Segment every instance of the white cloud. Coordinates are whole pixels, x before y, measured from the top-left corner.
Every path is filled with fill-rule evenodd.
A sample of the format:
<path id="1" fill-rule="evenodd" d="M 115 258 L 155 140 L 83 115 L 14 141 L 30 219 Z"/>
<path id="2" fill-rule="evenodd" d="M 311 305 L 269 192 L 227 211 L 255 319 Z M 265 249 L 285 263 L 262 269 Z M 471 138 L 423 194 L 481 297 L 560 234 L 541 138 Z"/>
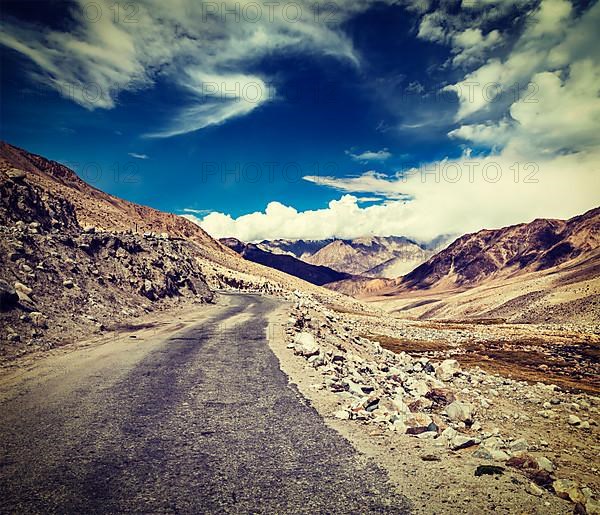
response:
<path id="1" fill-rule="evenodd" d="M 418 37 L 433 42 L 442 43 L 447 40 L 447 30 L 444 26 L 444 15 L 437 11 L 425 15 L 420 22 L 418 33 Z"/>
<path id="2" fill-rule="evenodd" d="M 359 176 L 342 178 L 326 176 L 304 176 L 303 179 L 318 185 L 329 187 L 343 192 L 360 193 L 368 193 L 380 195 L 390 199 L 404 200 L 408 196 L 404 192 L 396 177 L 390 179 L 387 175 L 372 171 L 368 171 Z"/>
<path id="3" fill-rule="evenodd" d="M 262 104 L 268 101 L 273 93 L 272 89 L 258 76 L 236 74 L 228 75 L 206 74 L 199 70 L 188 72 L 189 81 L 185 86 L 198 101 L 176 113 L 173 120 L 169 126 L 159 131 L 148 133 L 145 137 L 156 138 L 163 138 L 183 134 L 201 129 L 211 125 L 218 125 L 230 119 L 248 114 Z"/>
<path id="4" fill-rule="evenodd" d="M 530 17 L 526 28 L 506 57 L 489 59 L 485 64 L 469 73 L 461 81 L 443 88 L 447 91 L 454 91 L 458 96 L 460 104 L 456 119 L 460 121 L 472 116 L 497 111 L 500 105 L 508 106 L 519 101 L 530 102 L 536 98 L 540 86 L 535 79 L 539 79 L 544 72 L 569 74 L 572 67 L 582 61 L 593 62 L 595 67 L 600 59 L 600 55 L 594 28 L 600 24 L 600 4 L 594 4 L 578 18 L 574 17 L 571 5 L 567 0 L 542 0 L 540 6 Z"/>
<path id="5" fill-rule="evenodd" d="M 158 78 L 166 80 L 178 91 L 184 106 L 165 127 L 152 131 L 153 137 L 168 137 L 222 123 L 228 119 L 248 114 L 271 97 L 265 95 L 254 101 L 242 93 L 232 96 L 207 93 L 204 81 L 215 79 L 221 84 L 238 87 L 230 82 L 238 77 L 242 88 L 252 82 L 266 84 L 269 78 L 247 72 L 261 58 L 290 50 L 307 53 L 316 52 L 358 65 L 359 58 L 350 40 L 339 27 L 351 17 L 366 10 L 374 0 L 359 3 L 348 0 L 336 2 L 334 16 L 327 12 L 327 21 L 315 15 L 313 1 L 298 0 L 292 9 L 289 3 L 263 2 L 199 2 L 195 0 L 139 0 L 129 5 L 135 6 L 135 12 L 111 0 L 74 0 L 69 12 L 71 16 L 68 32 L 31 24 L 24 21 L 6 17 L 1 21 L 0 43 L 27 57 L 31 63 L 29 74 L 35 80 L 59 91 L 61 95 L 91 110 L 115 108 L 120 93 L 152 87 Z"/>
<path id="6" fill-rule="evenodd" d="M 183 217 L 186 218 L 190 217 L 190 215 L 192 215 L 190 219 L 195 220 L 193 221 L 197 220 L 197 216 L 200 215 L 204 216 L 209 214 L 211 211 L 207 209 L 184 208 L 183 208 L 181 211 Z"/>
<path id="7" fill-rule="evenodd" d="M 498 30 L 493 30 L 484 35 L 480 28 L 469 28 L 461 32 L 457 33 L 452 36 L 452 51 L 455 55 L 452 60 L 453 66 L 470 66 L 481 61 L 485 54 L 502 43 L 502 36 Z"/>
<path id="8" fill-rule="evenodd" d="M 352 238 L 367 235 L 403 235 L 419 240 L 428 240 L 441 234 L 454 233 L 458 234 L 530 221 L 538 217 L 567 218 L 583 212 L 598 205 L 600 186 L 600 150 L 593 153 L 571 154 L 532 163 L 518 162 L 519 156 L 504 154 L 477 160 L 471 159 L 447 160 L 429 165 L 407 177 L 398 177 L 392 180 L 369 172 L 365 177 L 346 179 L 329 178 L 321 184 L 344 191 L 364 192 L 370 188 L 393 199 L 401 195 L 409 195 L 414 200 L 406 201 L 391 200 L 383 203 L 361 207 L 357 196 L 345 194 L 338 200 L 331 201 L 326 208 L 299 212 L 292 207 L 276 202 L 270 202 L 264 212 L 256 212 L 234 218 L 227 214 L 214 212 L 201 219 L 191 217 L 214 237 L 233 236 L 245 241 L 280 238 L 318 239 L 331 237 Z"/>
<path id="9" fill-rule="evenodd" d="M 464 92 L 466 83 L 471 82 L 473 95 L 470 102 L 465 93 L 461 98 L 457 118 L 461 120 L 475 114 L 482 114 L 494 104 L 486 102 L 480 85 L 495 82 L 506 92 L 506 113 L 498 120 L 490 119 L 482 123 L 465 124 L 449 132 L 450 137 L 460 138 L 477 143 L 509 149 L 529 158 L 566 152 L 582 152 L 600 146 L 600 102 L 598 85 L 600 81 L 600 55 L 592 27 L 600 23 L 600 4 L 596 4 L 579 18 L 569 20 L 567 32 L 561 24 L 571 13 L 570 3 L 560 0 L 544 0 L 535 15 L 532 25 L 528 27 L 516 47 L 504 61 L 497 59 L 491 60 L 451 88 Z M 520 89 L 513 88 L 520 83 Z"/>
<path id="10" fill-rule="evenodd" d="M 141 154 L 132 152 L 127 154 L 131 157 L 132 157 L 136 159 L 145 160 L 149 159 L 149 156 L 145 154 Z"/>
<path id="11" fill-rule="evenodd" d="M 390 158 L 393 155 L 385 148 L 377 151 L 372 151 L 368 150 L 357 154 L 348 150 L 344 152 L 355 161 L 360 161 L 364 162 L 371 161 L 384 161 Z"/>
<path id="12" fill-rule="evenodd" d="M 358 197 L 357 200 L 360 203 L 365 203 L 380 202 L 384 199 L 377 197 L 372 197 L 366 196 L 364 197 Z"/>
<path id="13" fill-rule="evenodd" d="M 506 145 L 513 135 L 514 128 L 512 123 L 505 119 L 496 122 L 492 122 L 477 124 L 463 125 L 449 132 L 448 135 L 452 138 L 464 139 L 478 144 L 482 144 L 499 149 Z"/>

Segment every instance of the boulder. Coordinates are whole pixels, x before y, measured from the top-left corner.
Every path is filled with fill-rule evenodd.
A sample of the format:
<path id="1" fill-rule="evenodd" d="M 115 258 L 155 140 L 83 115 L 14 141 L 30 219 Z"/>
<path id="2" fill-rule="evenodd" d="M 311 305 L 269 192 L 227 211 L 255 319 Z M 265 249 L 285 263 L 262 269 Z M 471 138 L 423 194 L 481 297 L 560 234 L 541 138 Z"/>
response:
<path id="1" fill-rule="evenodd" d="M 458 450 L 480 444 L 480 439 L 467 435 L 457 434 L 449 441 L 449 445 L 452 450 Z"/>
<path id="2" fill-rule="evenodd" d="M 398 395 L 392 399 L 391 403 L 393 407 L 396 412 L 401 413 L 407 414 L 411 412 L 410 411 L 409 407 L 404 403 L 402 396 Z"/>
<path id="3" fill-rule="evenodd" d="M 473 453 L 473 457 L 480 459 L 489 460 L 493 460 L 493 457 L 491 451 L 486 448 L 482 446 L 481 446 Z"/>
<path id="4" fill-rule="evenodd" d="M 544 491 L 544 490 L 534 483 L 530 482 L 526 485 L 525 490 L 526 492 L 537 497 L 541 497 L 543 495 Z"/>
<path id="5" fill-rule="evenodd" d="M 528 449 L 529 445 L 526 439 L 521 438 L 511 442 L 509 446 L 511 452 L 525 451 Z"/>
<path id="6" fill-rule="evenodd" d="M 31 288 L 20 282 L 15 282 L 14 285 L 14 289 L 19 296 L 24 295 L 25 297 L 29 298 L 29 296 L 33 291 Z"/>
<path id="7" fill-rule="evenodd" d="M 421 397 L 425 395 L 429 391 L 429 387 L 424 380 L 414 380 L 408 383 L 407 383 L 406 387 L 410 390 L 412 394 L 416 394 L 416 396 Z"/>
<path id="8" fill-rule="evenodd" d="M 404 422 L 407 427 L 406 433 L 415 435 L 429 431 L 433 422 L 431 418 L 427 414 L 423 413 L 411 413 L 405 418 Z"/>
<path id="9" fill-rule="evenodd" d="M 449 441 L 453 439 L 458 433 L 455 429 L 451 427 L 447 427 L 441 434 L 440 436 L 445 439 Z"/>
<path id="10" fill-rule="evenodd" d="M 339 410 L 334 413 L 334 417 L 341 420 L 349 420 L 350 418 L 350 414 L 347 410 L 343 409 Z"/>
<path id="11" fill-rule="evenodd" d="M 19 297 L 17 293 L 13 287 L 9 285 L 6 281 L 0 279 L 0 310 L 4 311 L 11 309 L 17 305 L 19 301 Z"/>
<path id="12" fill-rule="evenodd" d="M 34 311 L 29 314 L 29 317 L 33 325 L 38 328 L 47 329 L 48 327 L 46 318 L 42 313 L 37 311 Z"/>
<path id="13" fill-rule="evenodd" d="M 426 398 L 431 400 L 437 405 L 443 407 L 455 401 L 455 396 L 453 392 L 449 389 L 445 388 L 433 388 L 425 394 Z"/>
<path id="14" fill-rule="evenodd" d="M 402 433 L 402 434 L 406 433 L 407 429 L 407 427 L 403 419 L 399 418 L 395 419 L 390 425 L 390 430 L 396 432 Z"/>
<path id="15" fill-rule="evenodd" d="M 452 359 L 448 359 L 441 362 L 436 369 L 435 374 L 437 378 L 443 381 L 448 381 L 454 377 L 454 376 L 462 371 L 459 364 L 456 360 Z"/>
<path id="16" fill-rule="evenodd" d="M 472 422 L 474 414 L 473 406 L 467 403 L 459 401 L 454 401 L 446 407 L 446 412 L 449 418 L 454 421 L 468 423 Z"/>
<path id="17" fill-rule="evenodd" d="M 553 463 L 547 458 L 542 456 L 536 458 L 538 466 L 540 470 L 544 470 L 548 472 L 553 472 L 555 468 Z"/>
<path id="18" fill-rule="evenodd" d="M 577 482 L 572 480 L 564 479 L 558 479 L 553 482 L 552 486 L 557 496 L 575 503 L 585 503 L 586 499 Z"/>
<path id="19" fill-rule="evenodd" d="M 309 357 L 315 355 L 319 353 L 320 349 L 314 338 L 313 334 L 306 332 L 301 332 L 296 335 L 294 341 L 295 345 L 295 349 L 297 353 L 305 357 Z"/>

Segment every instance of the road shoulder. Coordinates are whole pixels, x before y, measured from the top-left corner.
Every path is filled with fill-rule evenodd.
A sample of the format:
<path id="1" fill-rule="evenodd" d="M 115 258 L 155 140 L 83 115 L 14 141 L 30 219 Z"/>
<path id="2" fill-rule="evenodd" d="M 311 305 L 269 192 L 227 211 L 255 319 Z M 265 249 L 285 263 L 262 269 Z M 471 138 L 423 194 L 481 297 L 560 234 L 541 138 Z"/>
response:
<path id="1" fill-rule="evenodd" d="M 455 452 L 449 454 L 434 446 L 433 441 L 420 439 L 352 421 L 337 419 L 333 414 L 344 406 L 343 400 L 334 393 L 322 387 L 322 375 L 303 358 L 296 355 L 286 347 L 285 329 L 291 305 L 287 304 L 269 314 L 268 343 L 278 359 L 282 370 L 290 381 L 321 415 L 326 424 L 348 440 L 358 452 L 373 460 L 386 471 L 396 492 L 408 499 L 416 514 L 448 513 L 489 513 L 496 511 L 503 513 L 525 513 L 538 515 L 571 513 L 572 505 L 549 494 L 544 494 L 545 499 L 539 499 L 523 492 L 523 485 L 515 483 L 520 480 L 511 474 L 475 477 L 473 472 L 480 463 L 468 453 Z M 435 460 L 429 462 L 430 456 L 435 456 Z"/>

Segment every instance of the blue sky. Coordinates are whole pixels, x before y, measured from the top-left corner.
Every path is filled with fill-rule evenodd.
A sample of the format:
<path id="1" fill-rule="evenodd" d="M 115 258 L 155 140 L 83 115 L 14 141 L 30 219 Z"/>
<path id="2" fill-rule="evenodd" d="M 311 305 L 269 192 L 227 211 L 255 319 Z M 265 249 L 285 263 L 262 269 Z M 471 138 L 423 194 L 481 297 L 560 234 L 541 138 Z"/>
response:
<path id="1" fill-rule="evenodd" d="M 50 10 L 38 2 L 3 2 L 1 48 L 1 138 L 11 143 L 72 166 L 84 179 L 107 192 L 163 210 L 188 215 L 216 236 L 233 235 L 246 239 L 404 234 L 421 239 L 529 220 L 537 216 L 570 216 L 598 204 L 599 58 L 594 28 L 600 19 L 598 5 L 557 0 L 502 0 L 492 5 L 481 1 L 323 2 L 316 14 L 313 2 L 282 2 L 275 7 L 253 2 L 196 2 L 191 0 L 122 2 L 76 0 L 58 3 Z M 492 163 L 502 171 L 500 181 L 491 180 L 479 171 Z M 564 200 L 565 186 L 573 193 Z"/>

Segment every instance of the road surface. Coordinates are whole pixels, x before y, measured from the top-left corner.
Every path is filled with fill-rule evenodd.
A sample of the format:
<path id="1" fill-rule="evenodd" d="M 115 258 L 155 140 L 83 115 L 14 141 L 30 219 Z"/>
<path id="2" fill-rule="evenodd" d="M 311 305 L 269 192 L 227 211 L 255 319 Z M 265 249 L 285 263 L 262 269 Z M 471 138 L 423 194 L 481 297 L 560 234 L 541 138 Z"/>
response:
<path id="1" fill-rule="evenodd" d="M 265 339 L 266 315 L 278 304 L 275 300 L 251 295 L 232 295 L 227 306 L 214 308 L 209 318 L 171 336 L 147 341 L 134 340 L 114 343 L 95 351 L 80 349 L 68 353 L 68 358 L 48 368 L 36 364 L 21 384 L 0 387 L 0 510 L 4 513 L 302 513 L 408 513 L 407 501 L 393 492 L 380 468 L 358 454 L 338 433 L 327 427 L 319 415 L 287 381 Z"/>

